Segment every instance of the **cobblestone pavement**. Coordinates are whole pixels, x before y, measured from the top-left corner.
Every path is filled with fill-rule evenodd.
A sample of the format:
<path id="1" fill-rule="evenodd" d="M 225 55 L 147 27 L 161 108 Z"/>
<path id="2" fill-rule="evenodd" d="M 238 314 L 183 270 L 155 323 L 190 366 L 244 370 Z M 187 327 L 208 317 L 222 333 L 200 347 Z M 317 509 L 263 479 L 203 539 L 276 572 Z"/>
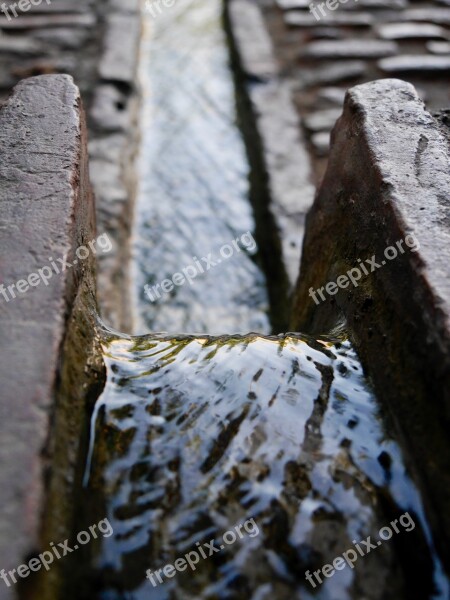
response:
<path id="1" fill-rule="evenodd" d="M 49 4 L 44 0 L 38 5 L 29 5 L 29 10 L 21 11 L 17 3 L 10 0 L 0 5 L 8 9 L 0 12 L 0 105 L 19 80 L 35 75 L 65 73 L 72 75 L 81 92 L 87 115 L 89 130 L 90 174 L 97 201 L 97 228 L 100 233 L 107 232 L 114 243 L 114 251 L 99 258 L 100 302 L 104 318 L 116 328 L 128 329 L 126 286 L 121 284 L 126 278 L 127 249 L 134 185 L 130 167 L 135 149 L 137 100 L 136 77 L 139 37 L 140 33 L 139 0 L 53 0 Z"/>
<path id="2" fill-rule="evenodd" d="M 328 3 L 336 9 L 330 11 L 325 3 L 307 0 L 258 0 L 264 14 L 280 66 L 280 76 L 292 83 L 295 103 L 301 116 L 305 135 L 312 160 L 316 181 L 320 180 L 327 162 L 330 131 L 341 112 L 345 92 L 348 87 L 376 79 L 390 77 L 404 79 L 414 85 L 431 112 L 450 105 L 449 75 L 450 71 L 450 0 L 431 0 L 425 3 L 412 0 L 348 0 L 344 3 L 334 0 Z M 316 17 L 309 9 L 312 3 Z"/>
<path id="3" fill-rule="evenodd" d="M 101 27 L 101 8 L 106 6 L 106 2 L 95 3 L 91 0 L 54 0 L 50 5 L 43 1 L 39 6 L 32 6 L 29 11 L 21 12 L 18 8 L 16 18 L 12 9 L 14 2 L 5 2 L 8 11 L 0 13 L 0 97 L 3 101 L 13 86 L 21 79 L 35 75 L 66 72 L 73 75 L 85 98 L 89 96 L 97 66 L 97 60 L 100 50 L 101 38 L 98 34 Z"/>

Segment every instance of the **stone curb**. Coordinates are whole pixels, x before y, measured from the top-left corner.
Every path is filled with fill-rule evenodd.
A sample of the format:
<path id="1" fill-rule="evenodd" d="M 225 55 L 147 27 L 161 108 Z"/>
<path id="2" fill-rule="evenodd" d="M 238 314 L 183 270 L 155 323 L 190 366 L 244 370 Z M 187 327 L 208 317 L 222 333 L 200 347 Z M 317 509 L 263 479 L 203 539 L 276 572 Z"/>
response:
<path id="1" fill-rule="evenodd" d="M 78 373 L 84 386 L 83 395 L 88 390 L 86 365 L 94 345 L 94 329 L 73 322 L 75 305 L 83 304 L 85 313 L 90 315 L 95 304 L 95 260 L 92 254 L 85 260 L 79 260 L 63 273 L 53 275 L 49 281 L 7 300 L 0 295 L 0 335 L 2 342 L 0 373 L 2 388 L 0 399 L 0 501 L 2 508 L 0 519 L 0 568 L 8 570 L 16 568 L 50 541 L 59 542 L 67 532 L 70 504 L 64 504 L 64 494 L 73 487 L 75 462 L 79 449 L 80 425 L 86 406 L 80 401 L 77 406 L 68 392 L 63 396 L 58 390 L 66 388 L 65 379 Z M 0 227 L 0 279 L 5 286 L 25 278 L 67 254 L 69 262 L 74 263 L 75 250 L 95 239 L 95 217 L 93 196 L 88 178 L 87 136 L 80 94 L 71 77 L 64 75 L 47 75 L 27 79 L 18 84 L 0 112 Z M 68 405 L 72 414 L 72 431 L 62 444 L 53 438 L 52 424 L 59 420 L 58 411 L 67 410 Z M 85 336 L 68 365 L 63 351 L 64 339 L 77 336 L 77 328 Z M 14 598 L 18 589 L 7 588 L 2 580 L 0 587 L 0 599 Z M 54 505 L 49 525 L 42 521 L 44 505 Z M 53 502 L 49 490 L 59 488 L 59 497 Z M 59 443 L 60 453 L 53 455 Z M 54 484 L 58 476 L 63 483 Z"/>
<path id="2" fill-rule="evenodd" d="M 104 24 L 103 49 L 99 59 L 98 76 L 94 91 L 92 104 L 89 109 L 90 139 L 89 145 L 91 178 L 96 198 L 98 224 L 100 229 L 107 232 L 114 244 L 113 252 L 99 259 L 99 301 L 104 319 L 115 328 L 125 331 L 131 330 L 131 314 L 129 308 L 129 283 L 127 274 L 133 210 L 136 191 L 136 179 L 134 169 L 134 161 L 139 142 L 138 119 L 140 100 L 138 87 L 136 83 L 142 23 L 139 0 L 107 0 L 105 7 L 107 13 Z"/>
<path id="3" fill-rule="evenodd" d="M 312 204 L 314 193 L 309 157 L 302 137 L 300 123 L 292 102 L 290 85 L 279 78 L 279 69 L 275 59 L 273 47 L 259 6 L 250 0 L 231 0 L 227 5 L 228 17 L 234 42 L 240 61 L 240 67 L 246 82 L 246 87 L 261 140 L 268 177 L 271 200 L 271 209 L 281 237 L 283 260 L 291 285 L 295 284 L 300 256 L 305 214 Z"/>
<path id="4" fill-rule="evenodd" d="M 343 113 L 333 131 L 329 166 L 313 207 L 308 215 L 300 278 L 296 293 L 292 328 L 313 334 L 322 333 L 345 324 L 374 382 L 378 396 L 389 408 L 405 437 L 420 473 L 426 495 L 430 519 L 448 570 L 450 566 L 450 452 L 450 235 L 449 206 L 450 172 L 449 131 L 426 111 L 414 88 L 401 80 L 379 80 L 353 88 L 347 93 Z M 340 290 L 317 305 L 309 294 L 331 282 L 374 255 L 381 261 L 386 249 L 409 234 L 413 234 L 420 244 L 420 250 L 405 252 L 359 280 L 358 286 Z"/>

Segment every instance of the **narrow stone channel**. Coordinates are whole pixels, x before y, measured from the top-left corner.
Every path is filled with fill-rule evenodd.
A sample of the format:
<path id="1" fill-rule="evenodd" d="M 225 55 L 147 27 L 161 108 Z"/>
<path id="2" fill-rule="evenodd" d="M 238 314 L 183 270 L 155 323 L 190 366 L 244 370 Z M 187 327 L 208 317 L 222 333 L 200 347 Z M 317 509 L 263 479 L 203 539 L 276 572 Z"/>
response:
<path id="1" fill-rule="evenodd" d="M 139 190 L 135 213 L 132 275 L 134 332 L 166 332 L 137 337 L 115 334 L 100 325 L 108 383 L 94 410 L 84 482 L 86 519 L 107 517 L 114 531 L 91 556 L 93 567 L 77 592 L 77 598 L 143 600 L 181 599 L 374 600 L 447 599 L 448 584 L 436 554 L 419 492 L 393 428 L 380 409 L 354 350 L 345 339 L 313 339 L 297 334 L 270 335 L 268 296 L 254 238 L 255 223 L 249 200 L 249 169 L 242 137 L 236 123 L 235 93 L 222 23 L 220 0 L 179 1 L 173 9 L 146 23 L 141 59 L 141 76 L 144 98 Z M 370 536 L 375 546 L 370 556 L 337 572 L 319 585 L 308 583 L 306 576 Z M 159 580 L 163 568 L 214 540 L 218 551 Z M 406 525 L 389 543 L 377 534 L 396 519 Z M 253 527 L 233 543 L 221 543 L 235 526 L 251 521 Z"/>

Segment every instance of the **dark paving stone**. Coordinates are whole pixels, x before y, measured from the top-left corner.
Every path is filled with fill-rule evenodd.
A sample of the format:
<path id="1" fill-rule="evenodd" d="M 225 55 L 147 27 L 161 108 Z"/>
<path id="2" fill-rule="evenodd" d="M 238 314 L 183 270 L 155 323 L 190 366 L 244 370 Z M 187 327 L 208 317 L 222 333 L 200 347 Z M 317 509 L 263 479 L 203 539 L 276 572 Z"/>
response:
<path id="1" fill-rule="evenodd" d="M 68 27 L 59 27 L 61 28 L 39 29 L 33 30 L 33 38 L 44 42 L 58 48 L 70 50 L 76 50 L 82 47 L 89 40 L 89 30 L 82 28 L 77 28 L 73 29 Z"/>
<path id="2" fill-rule="evenodd" d="M 99 72 L 102 79 L 109 81 L 116 81 L 126 83 L 133 88 L 135 81 L 137 47 L 139 43 L 139 23 L 133 15 L 119 14 L 115 14 L 108 17 L 107 21 L 108 25 L 104 43 L 104 50 L 99 67 Z"/>
<path id="3" fill-rule="evenodd" d="M 98 86 L 95 92 L 93 101 L 90 112 L 90 116 L 96 129 L 107 132 L 126 131 L 130 121 L 130 116 L 127 112 L 128 96 L 119 90 L 117 86 L 105 84 Z"/>
<path id="4" fill-rule="evenodd" d="M 429 7 L 430 8 L 412 8 L 407 10 L 402 13 L 402 18 L 405 22 L 412 21 L 421 21 L 444 25 L 450 25 L 450 9 Z"/>
<path id="5" fill-rule="evenodd" d="M 262 143 L 262 159 L 265 175 L 269 180 L 271 201 L 270 210 L 276 228 L 282 233 L 280 241 L 281 251 L 280 272 L 285 271 L 287 287 L 295 284 L 301 250 L 301 241 L 305 214 L 312 202 L 314 192 L 308 155 L 304 142 L 299 117 L 292 103 L 291 83 L 280 80 L 270 38 L 267 33 L 260 9 L 252 0 L 232 0 L 226 5 L 233 33 L 233 43 L 240 58 L 239 72 L 248 82 L 244 89 L 251 107 L 252 118 L 245 108 L 246 102 L 242 102 L 242 120 L 250 122 L 256 115 L 256 124 Z M 253 133 L 245 135 L 251 143 L 251 153 L 257 154 Z M 254 84 L 255 79 L 259 80 L 258 84 Z M 257 163 L 261 160 L 258 156 Z"/>
<path id="6" fill-rule="evenodd" d="M 61 13 L 79 13 L 86 12 L 93 3 L 92 0 L 51 0 L 50 5 L 44 0 L 40 4 L 34 5 L 30 5 L 30 9 L 25 12 L 21 13 L 21 16 L 25 15 L 36 14 Z M 18 4 L 18 0 L 7 0 L 5 3 L 8 8 L 12 5 Z M 18 8 L 16 12 L 21 12 Z"/>
<path id="7" fill-rule="evenodd" d="M 302 9 L 308 9 L 311 3 L 311 0 L 276 0 L 277 5 L 283 10 Z"/>
<path id="8" fill-rule="evenodd" d="M 264 21 L 261 13 L 257 6 L 251 2 L 245 1 L 234 0 L 232 12 L 234 27 L 234 33 L 237 40 L 245 39 L 245 43 L 239 46 L 241 66 L 246 76 L 255 81 L 263 82 L 278 77 L 278 66 L 273 55 L 273 48 L 271 39 L 266 29 Z"/>
<path id="9" fill-rule="evenodd" d="M 399 48 L 395 42 L 382 40 L 373 40 L 347 39 L 338 41 L 330 40 L 316 41 L 308 44 L 301 53 L 301 56 L 317 59 L 327 59 L 334 58 L 338 59 L 347 58 L 378 58 L 395 55 Z"/>
<path id="10" fill-rule="evenodd" d="M 386 8 L 397 9 L 406 8 L 409 4 L 409 0 L 359 0 L 358 3 L 360 7 L 367 8 Z"/>
<path id="11" fill-rule="evenodd" d="M 318 95 L 319 99 L 327 101 L 340 107 L 342 106 L 345 98 L 346 89 L 338 87 L 324 87 L 319 90 Z"/>
<path id="12" fill-rule="evenodd" d="M 340 29 L 331 27 L 319 27 L 315 28 L 308 29 L 308 34 L 311 39 L 340 39 L 344 37 L 343 33 Z"/>
<path id="13" fill-rule="evenodd" d="M 378 62 L 378 67 L 388 74 L 411 73 L 413 72 L 425 74 L 431 73 L 448 72 L 450 69 L 450 56 L 413 55 L 402 55 L 384 59 Z"/>
<path id="14" fill-rule="evenodd" d="M 108 4 L 108 8 L 116 12 L 129 13 L 139 13 L 142 5 L 141 0 L 126 0 L 126 2 L 123 0 L 109 0 Z"/>
<path id="15" fill-rule="evenodd" d="M 296 76 L 303 86 L 308 86 L 335 83 L 343 81 L 347 81 L 364 75 L 366 68 L 366 64 L 362 61 L 338 61 L 333 63 L 329 63 L 312 70 L 301 69 Z"/>
<path id="16" fill-rule="evenodd" d="M 43 49 L 42 45 L 32 39 L 27 38 L 25 37 L 0 35 L 0 52 L 7 54 L 24 55 L 30 55 L 32 56 L 36 54 L 42 53 Z"/>
<path id="17" fill-rule="evenodd" d="M 92 14 L 50 14 L 46 15 L 42 15 L 30 16 L 20 15 L 20 18 L 16 18 L 9 21 L 6 17 L 0 16 L 0 29 L 9 30 L 14 30 L 16 29 L 23 30 L 39 28 L 56 27 L 66 26 L 73 27 L 93 27 L 96 23 L 96 17 Z"/>
<path id="18" fill-rule="evenodd" d="M 284 18 L 287 25 L 293 27 L 311 27 L 316 26 L 320 23 L 321 26 L 354 26 L 369 27 L 374 23 L 374 17 L 368 13 L 353 13 L 346 11 L 345 13 L 341 12 L 335 12 L 335 13 L 328 11 L 327 16 L 317 20 L 313 15 L 308 12 L 293 11 L 286 14 Z"/>
<path id="19" fill-rule="evenodd" d="M 366 9 L 402 9 L 408 7 L 408 0 L 348 0 L 348 2 L 339 6 L 339 9 L 355 10 Z"/>
<path id="20" fill-rule="evenodd" d="M 327 7 L 325 0 L 323 9 L 328 13 L 332 13 L 336 10 L 350 10 L 373 9 L 402 9 L 408 7 L 408 0 L 348 0 L 345 2 L 340 2 L 335 9 Z M 311 5 L 318 7 L 322 3 L 318 0 L 276 0 L 277 5 L 284 10 L 309 9 Z M 319 8 L 319 14 L 323 14 L 320 10 Z"/>
<path id="21" fill-rule="evenodd" d="M 333 127 L 341 114 L 342 110 L 340 109 L 332 108 L 311 113 L 311 114 L 304 118 L 304 124 L 307 129 L 313 132 L 330 131 Z"/>
<path id="22" fill-rule="evenodd" d="M 312 143 L 317 156 L 324 157 L 328 155 L 330 146 L 330 132 L 319 132 L 312 135 L 311 140 Z"/>

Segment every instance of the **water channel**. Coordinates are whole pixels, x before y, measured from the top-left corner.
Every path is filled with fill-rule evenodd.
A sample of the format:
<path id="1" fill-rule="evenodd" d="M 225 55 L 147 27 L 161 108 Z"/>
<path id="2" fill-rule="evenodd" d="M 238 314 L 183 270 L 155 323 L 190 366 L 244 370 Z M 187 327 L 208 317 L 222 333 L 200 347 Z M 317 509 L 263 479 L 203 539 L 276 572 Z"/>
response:
<path id="1" fill-rule="evenodd" d="M 379 406 L 350 342 L 329 337 L 315 340 L 297 333 L 272 335 L 265 278 L 254 238 L 255 223 L 249 199 L 249 167 L 236 115 L 235 94 L 219 0 L 180 0 L 155 19 L 147 18 L 141 56 L 141 81 L 144 98 L 139 169 L 141 179 L 135 211 L 132 270 L 134 336 L 119 335 L 100 325 L 108 382 L 94 409 L 84 482 L 89 516 L 108 517 L 115 533 L 103 541 L 92 565 L 98 582 L 85 598 L 141 600 L 198 599 L 407 600 L 448 598 L 448 584 L 437 558 L 418 489 L 393 427 Z M 355 568 L 343 568 L 314 588 L 306 579 L 305 572 L 318 569 L 370 535 L 377 545 L 368 557 L 360 558 Z M 160 582 L 146 577 L 213 539 L 220 551 Z M 380 541 L 379 530 L 408 512 L 409 526 L 388 541 Z M 224 534 L 252 518 L 257 531 L 224 545 Z"/>

